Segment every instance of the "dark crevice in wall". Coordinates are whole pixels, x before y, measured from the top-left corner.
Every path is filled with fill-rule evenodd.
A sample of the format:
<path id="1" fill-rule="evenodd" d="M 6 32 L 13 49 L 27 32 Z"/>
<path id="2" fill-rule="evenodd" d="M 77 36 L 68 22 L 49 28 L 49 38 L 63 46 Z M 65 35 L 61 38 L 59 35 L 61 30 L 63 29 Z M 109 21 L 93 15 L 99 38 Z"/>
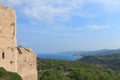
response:
<path id="1" fill-rule="evenodd" d="M 18 46 L 17 49 L 20 55 L 21 53 L 22 55 L 22 52 Z"/>

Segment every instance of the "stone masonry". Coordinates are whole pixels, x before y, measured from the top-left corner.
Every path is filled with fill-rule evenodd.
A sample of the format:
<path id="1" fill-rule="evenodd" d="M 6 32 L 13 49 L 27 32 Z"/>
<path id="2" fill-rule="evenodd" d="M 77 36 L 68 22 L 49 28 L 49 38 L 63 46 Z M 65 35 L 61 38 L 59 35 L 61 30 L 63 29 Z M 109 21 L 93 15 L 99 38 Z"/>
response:
<path id="1" fill-rule="evenodd" d="M 7 7 L 3 7 L 3 6 L 0 2 L 0 67 L 4 67 L 7 70 L 12 72 L 16 72 L 21 75 L 22 79 L 25 80 L 37 80 L 37 61 L 36 56 L 32 50 L 30 49 L 21 47 L 17 47 L 16 32 L 16 12 L 11 8 Z"/>

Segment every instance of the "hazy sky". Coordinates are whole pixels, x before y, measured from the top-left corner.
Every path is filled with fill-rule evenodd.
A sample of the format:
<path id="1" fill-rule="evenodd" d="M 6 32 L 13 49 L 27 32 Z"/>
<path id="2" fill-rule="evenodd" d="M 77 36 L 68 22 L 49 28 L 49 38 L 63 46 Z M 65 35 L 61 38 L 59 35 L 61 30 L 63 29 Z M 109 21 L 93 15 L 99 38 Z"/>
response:
<path id="1" fill-rule="evenodd" d="M 18 45 L 20 45 L 33 48 L 35 52 L 40 53 L 38 52 L 49 53 L 55 52 L 74 51 L 88 50 L 105 49 L 111 49 L 120 48 L 120 0 L 0 0 L 4 5 L 13 7 L 16 11 L 17 15 L 17 35 Z"/>

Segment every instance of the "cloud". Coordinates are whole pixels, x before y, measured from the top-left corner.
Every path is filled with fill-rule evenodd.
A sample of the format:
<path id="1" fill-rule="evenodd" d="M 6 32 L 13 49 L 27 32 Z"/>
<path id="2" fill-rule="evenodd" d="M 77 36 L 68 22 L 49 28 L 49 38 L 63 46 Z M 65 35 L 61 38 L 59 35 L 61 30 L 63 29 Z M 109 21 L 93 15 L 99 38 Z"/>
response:
<path id="1" fill-rule="evenodd" d="M 69 20 L 72 16 L 73 15 L 75 14 L 74 10 L 77 9 L 81 10 L 79 9 L 82 7 L 80 7 L 82 4 L 82 0 L 78 0 L 74 1 L 75 0 L 68 0 L 70 1 L 66 0 L 48 0 L 50 1 L 46 0 L 41 0 L 37 1 L 39 0 L 34 0 L 34 2 L 30 0 L 29 1 L 33 3 L 29 5 L 24 7 L 23 10 L 24 14 L 26 14 L 28 16 L 32 17 L 41 21 L 46 21 L 50 22 L 59 21 Z"/>
<path id="2" fill-rule="evenodd" d="M 18 8 L 17 10 L 26 16 L 40 21 L 52 23 L 58 21 L 62 21 L 71 20 L 73 16 L 83 17 L 87 18 L 91 17 L 95 17 L 97 15 L 98 17 L 98 14 L 94 13 L 95 12 L 89 13 L 91 12 L 89 11 L 86 12 L 86 8 L 84 7 L 88 7 L 89 9 L 90 10 L 89 6 L 87 5 L 86 4 L 86 3 L 91 4 L 93 4 L 94 3 L 99 5 L 95 6 L 95 7 L 99 7 L 98 6 L 102 8 L 103 10 L 98 10 L 101 14 L 103 11 L 104 10 L 104 11 L 108 11 L 115 12 L 112 10 L 115 10 L 119 8 L 120 6 L 120 0 L 0 0 L 2 2 L 7 5 L 14 6 L 12 7 Z M 94 4 L 93 6 L 94 8 Z"/>
<path id="3" fill-rule="evenodd" d="M 90 1 L 101 4 L 106 6 L 110 6 L 108 7 L 112 6 L 112 7 L 116 5 L 117 7 L 120 3 L 120 0 L 88 0 Z"/>
<path id="4" fill-rule="evenodd" d="M 19 10 L 25 15 L 34 19 L 36 19 L 42 21 L 50 22 L 59 21 L 70 20 L 72 16 L 78 14 L 78 12 L 80 16 L 80 13 L 82 17 L 83 15 L 82 11 L 80 10 L 83 8 L 81 8 L 84 1 L 85 0 L 6 0 L 8 1 L 0 0 L 4 3 L 15 7 L 21 6 L 22 12 L 19 8 L 16 10 L 20 11 Z M 84 13 L 84 16 L 88 16 L 89 15 L 85 15 Z"/>
<path id="5" fill-rule="evenodd" d="M 99 4 L 102 8 L 103 6 L 103 10 L 104 9 L 107 11 L 111 11 L 112 12 L 114 10 L 118 10 L 120 6 L 120 0 L 88 0 L 91 2 Z"/>
<path id="6" fill-rule="evenodd" d="M 106 29 L 110 28 L 110 26 L 98 25 L 95 24 L 91 25 L 87 25 L 87 27 L 85 27 L 91 30 L 97 30 L 102 29 Z"/>
<path id="7" fill-rule="evenodd" d="M 12 6 L 16 6 L 21 4 L 21 1 L 19 0 L 0 0 L 0 2 L 4 3 L 4 5 L 9 6 L 7 5 Z"/>

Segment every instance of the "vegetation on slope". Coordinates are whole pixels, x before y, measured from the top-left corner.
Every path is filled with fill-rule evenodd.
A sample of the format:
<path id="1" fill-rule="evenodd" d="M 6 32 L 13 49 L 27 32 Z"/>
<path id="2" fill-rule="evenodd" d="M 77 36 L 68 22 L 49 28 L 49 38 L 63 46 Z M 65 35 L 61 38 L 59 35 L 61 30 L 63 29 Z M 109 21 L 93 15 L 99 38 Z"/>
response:
<path id="1" fill-rule="evenodd" d="M 6 71 L 4 68 L 0 68 L 0 80 L 22 80 L 22 78 L 16 73 Z"/>
<path id="2" fill-rule="evenodd" d="M 116 71 L 120 71 L 120 54 L 111 54 L 111 55 L 97 56 L 90 56 L 82 57 L 84 58 L 77 60 L 80 61 L 87 63 L 92 64 L 103 67 L 107 69 L 113 70 Z"/>
<path id="3" fill-rule="evenodd" d="M 112 70 L 106 70 L 100 67 L 98 67 L 94 65 L 87 64 L 79 61 L 69 61 L 61 60 L 57 60 L 43 59 L 45 60 L 38 59 L 38 68 L 39 80 L 119 80 L 120 78 L 120 72 L 110 71 Z"/>

